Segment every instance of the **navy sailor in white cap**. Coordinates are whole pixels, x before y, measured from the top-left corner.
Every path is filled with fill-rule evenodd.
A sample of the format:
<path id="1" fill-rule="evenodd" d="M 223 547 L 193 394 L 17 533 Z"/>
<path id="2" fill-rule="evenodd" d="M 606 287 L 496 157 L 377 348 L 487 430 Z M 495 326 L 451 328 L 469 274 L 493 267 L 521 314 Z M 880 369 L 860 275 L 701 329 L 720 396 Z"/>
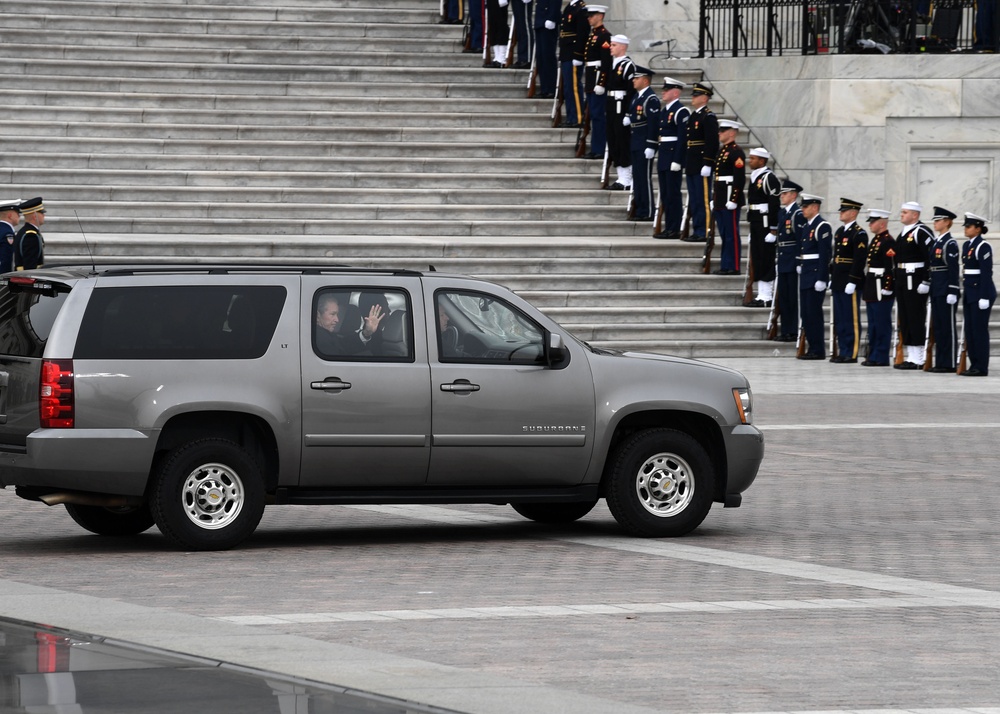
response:
<path id="1" fill-rule="evenodd" d="M 967 376 L 987 376 L 990 352 L 989 329 L 990 316 L 997 294 L 993 278 L 992 247 L 982 238 L 987 231 L 986 219 L 975 214 L 965 213 L 965 234 L 968 239 L 963 245 L 962 251 L 964 274 L 964 331 L 970 366 L 963 374 Z"/>
<path id="2" fill-rule="evenodd" d="M 903 360 L 893 366 L 898 369 L 913 370 L 922 369 L 925 361 L 927 305 L 927 296 L 930 291 L 929 266 L 929 251 L 935 237 L 930 228 L 919 221 L 923 207 L 917 202 L 902 203 L 900 214 L 903 229 L 896 240 L 894 269 L 897 312 L 897 326 L 904 351 Z"/>
<path id="3" fill-rule="evenodd" d="M 775 265 L 780 203 L 781 181 L 767 166 L 771 154 L 766 149 L 759 147 L 750 150 L 748 161 L 751 172 L 747 195 L 748 211 L 747 215 L 750 229 L 749 257 L 755 282 L 756 294 L 754 299 L 744 305 L 750 307 L 771 307 L 775 277 Z"/>

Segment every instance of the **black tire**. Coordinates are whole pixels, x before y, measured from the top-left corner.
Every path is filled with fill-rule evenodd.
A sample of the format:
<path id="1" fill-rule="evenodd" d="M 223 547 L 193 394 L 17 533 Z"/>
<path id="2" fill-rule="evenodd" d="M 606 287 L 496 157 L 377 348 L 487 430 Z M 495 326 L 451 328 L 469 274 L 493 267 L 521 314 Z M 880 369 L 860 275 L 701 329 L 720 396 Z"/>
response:
<path id="1" fill-rule="evenodd" d="M 628 533 L 642 537 L 676 537 L 690 532 L 703 522 L 712 506 L 715 480 L 711 462 L 704 448 L 692 437 L 682 432 L 670 429 L 650 429 L 633 434 L 616 450 L 607 491 L 607 502 L 613 516 Z"/>
<path id="2" fill-rule="evenodd" d="M 595 507 L 597 501 L 587 501 L 585 502 L 551 503 L 515 503 L 510 505 L 516 512 L 526 518 L 541 523 L 547 523 L 552 524 L 573 522 L 585 516 Z"/>
<path id="3" fill-rule="evenodd" d="M 183 445 L 171 451 L 156 469 L 150 495 L 150 509 L 157 526 L 165 536 L 184 549 L 197 551 L 230 549 L 252 535 L 262 516 L 265 504 L 264 482 L 261 467 L 252 454 L 234 442 L 218 438 L 207 438 Z"/>
<path id="4" fill-rule="evenodd" d="M 139 534 L 154 526 L 154 520 L 147 505 L 113 508 L 109 508 L 68 503 L 65 508 L 74 521 L 86 530 L 99 535 L 108 536 L 130 536 Z"/>

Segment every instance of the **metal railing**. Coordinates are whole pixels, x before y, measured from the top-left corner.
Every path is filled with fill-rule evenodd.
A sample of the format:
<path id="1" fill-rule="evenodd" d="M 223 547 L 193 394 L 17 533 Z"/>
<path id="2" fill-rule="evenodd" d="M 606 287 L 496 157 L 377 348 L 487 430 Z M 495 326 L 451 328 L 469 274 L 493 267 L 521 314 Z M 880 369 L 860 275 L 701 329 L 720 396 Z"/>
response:
<path id="1" fill-rule="evenodd" d="M 919 13 L 919 2 L 902 2 L 882 0 L 701 0 L 699 42 L 699 57 L 779 56 L 792 54 L 857 53 L 877 54 L 969 51 L 986 48 L 996 50 L 996 37 L 989 38 L 989 42 L 975 41 L 975 0 L 936 0 L 928 4 L 929 16 Z"/>

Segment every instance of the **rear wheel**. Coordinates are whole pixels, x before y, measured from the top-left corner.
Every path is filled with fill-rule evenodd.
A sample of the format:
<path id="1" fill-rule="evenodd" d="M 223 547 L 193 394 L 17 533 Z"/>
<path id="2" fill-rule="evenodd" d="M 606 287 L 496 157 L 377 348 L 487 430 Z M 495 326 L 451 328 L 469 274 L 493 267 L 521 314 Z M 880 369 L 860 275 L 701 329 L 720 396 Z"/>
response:
<path id="1" fill-rule="evenodd" d="M 651 429 L 637 433 L 625 441 L 616 453 L 607 494 L 608 507 L 620 525 L 632 534 L 644 537 L 667 537 L 684 535 L 700 525 L 710 510 L 714 493 L 714 473 L 711 462 L 704 448 L 691 435 L 671 429 Z"/>
<path id="2" fill-rule="evenodd" d="M 67 503 L 65 508 L 74 521 L 85 529 L 95 534 L 107 536 L 127 536 L 136 535 L 145 531 L 154 525 L 154 520 L 147 505 L 108 508 Z"/>
<path id="3" fill-rule="evenodd" d="M 596 501 L 588 501 L 584 502 L 554 503 L 516 503 L 511 505 L 516 512 L 526 518 L 541 523 L 566 523 L 575 521 L 587 515 L 596 505 Z"/>
<path id="4" fill-rule="evenodd" d="M 150 508 L 158 528 L 171 540 L 187 550 L 223 550 L 234 547 L 252 534 L 262 517 L 265 503 L 262 469 L 254 456 L 236 443 L 221 438 L 208 438 L 183 445 L 170 452 L 157 469 L 150 499 Z"/>

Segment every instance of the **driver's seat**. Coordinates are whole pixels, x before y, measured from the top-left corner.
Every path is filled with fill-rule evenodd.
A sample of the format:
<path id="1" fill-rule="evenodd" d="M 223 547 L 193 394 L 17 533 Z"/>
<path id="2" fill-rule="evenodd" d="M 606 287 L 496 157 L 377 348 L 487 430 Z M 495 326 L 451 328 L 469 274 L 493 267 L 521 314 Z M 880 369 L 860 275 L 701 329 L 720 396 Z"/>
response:
<path id="1" fill-rule="evenodd" d="M 409 357 L 409 350 L 407 324 L 407 310 L 397 310 L 390 313 L 384 320 L 382 331 L 382 355 L 390 357 Z"/>

